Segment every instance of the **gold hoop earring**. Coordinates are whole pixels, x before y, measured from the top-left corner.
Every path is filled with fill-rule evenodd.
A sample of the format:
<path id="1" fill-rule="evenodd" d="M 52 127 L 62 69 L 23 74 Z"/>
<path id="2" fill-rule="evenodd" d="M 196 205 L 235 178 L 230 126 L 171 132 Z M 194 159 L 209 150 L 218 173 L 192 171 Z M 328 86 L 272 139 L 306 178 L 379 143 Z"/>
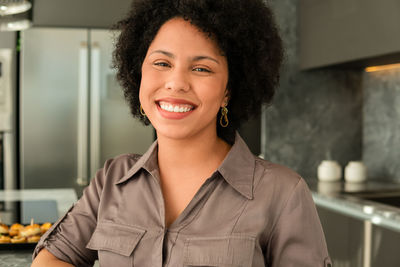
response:
<path id="1" fill-rule="evenodd" d="M 140 114 L 144 116 L 146 116 L 146 115 L 141 105 L 140 106 Z"/>
<path id="2" fill-rule="evenodd" d="M 221 112 L 220 123 L 221 127 L 225 128 L 226 127 L 229 125 L 229 121 L 227 116 L 228 110 L 226 107 L 221 107 Z"/>

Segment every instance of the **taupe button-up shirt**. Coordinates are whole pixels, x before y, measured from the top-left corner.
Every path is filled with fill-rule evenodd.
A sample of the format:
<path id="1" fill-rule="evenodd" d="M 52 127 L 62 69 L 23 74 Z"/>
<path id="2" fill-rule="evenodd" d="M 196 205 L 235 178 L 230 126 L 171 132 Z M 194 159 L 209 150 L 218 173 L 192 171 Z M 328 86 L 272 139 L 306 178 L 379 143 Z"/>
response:
<path id="1" fill-rule="evenodd" d="M 126 266 L 145 267 L 217 266 L 230 267 L 314 267 L 331 266 L 323 233 L 313 201 L 304 180 L 292 171 L 282 166 L 271 163 L 254 156 L 237 133 L 235 143 L 223 162 L 213 175 L 207 179 L 181 214 L 167 229 L 165 225 L 165 211 L 157 161 L 157 143 L 155 142 L 143 156 L 130 154 L 122 155 L 107 161 L 85 190 L 82 197 L 42 238 L 35 250 L 34 257 L 44 247 L 57 257 L 76 266 L 92 266 L 97 258 L 102 267 Z"/>

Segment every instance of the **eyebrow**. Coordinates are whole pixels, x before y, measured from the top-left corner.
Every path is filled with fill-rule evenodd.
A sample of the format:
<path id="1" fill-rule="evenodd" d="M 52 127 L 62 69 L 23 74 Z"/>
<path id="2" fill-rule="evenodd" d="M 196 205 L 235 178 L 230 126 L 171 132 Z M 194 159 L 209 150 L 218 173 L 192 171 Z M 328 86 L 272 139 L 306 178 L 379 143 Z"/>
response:
<path id="1" fill-rule="evenodd" d="M 218 65 L 219 63 L 219 61 L 211 57 L 207 56 L 197 56 L 193 58 L 193 61 L 197 61 L 201 60 L 206 59 L 216 62 Z"/>
<path id="2" fill-rule="evenodd" d="M 150 55 L 151 55 L 155 53 L 160 53 L 165 55 L 171 58 L 175 58 L 175 57 L 172 53 L 162 50 L 156 50 L 150 53 Z"/>
<path id="3" fill-rule="evenodd" d="M 216 62 L 218 64 L 220 64 L 218 60 L 214 58 L 207 56 L 196 56 L 191 59 L 194 61 L 198 61 L 206 59 Z M 175 57 L 175 55 L 167 51 L 161 50 L 156 50 L 152 52 L 151 51 L 150 55 L 156 53 L 160 53 L 165 55 L 169 57 L 174 59 Z"/>

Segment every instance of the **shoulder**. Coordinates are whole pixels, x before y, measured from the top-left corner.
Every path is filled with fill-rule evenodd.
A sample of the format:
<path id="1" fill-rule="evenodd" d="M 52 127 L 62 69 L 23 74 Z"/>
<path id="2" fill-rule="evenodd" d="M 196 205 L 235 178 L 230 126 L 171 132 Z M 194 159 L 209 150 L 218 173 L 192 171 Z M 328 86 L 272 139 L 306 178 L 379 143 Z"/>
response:
<path id="1" fill-rule="evenodd" d="M 283 210 L 289 211 L 297 208 L 304 209 L 308 209 L 314 206 L 309 189 L 304 179 L 297 173 L 291 169 L 285 166 L 267 161 L 257 157 L 256 164 L 254 182 L 254 196 L 256 204 L 267 207 L 269 216 L 272 217 L 275 224 L 282 214 Z"/>
<path id="2" fill-rule="evenodd" d="M 265 184 L 271 186 L 285 187 L 286 188 L 294 187 L 303 179 L 300 175 L 293 170 L 285 166 L 278 164 L 256 157 L 255 160 L 255 177 L 261 184 Z"/>
<path id="3" fill-rule="evenodd" d="M 255 197 L 260 199 L 261 201 L 266 200 L 274 202 L 278 206 L 284 205 L 294 194 L 308 194 L 309 191 L 306 183 L 300 175 L 291 169 L 285 166 L 267 161 L 257 157 L 256 159 L 254 181 L 254 193 Z"/>

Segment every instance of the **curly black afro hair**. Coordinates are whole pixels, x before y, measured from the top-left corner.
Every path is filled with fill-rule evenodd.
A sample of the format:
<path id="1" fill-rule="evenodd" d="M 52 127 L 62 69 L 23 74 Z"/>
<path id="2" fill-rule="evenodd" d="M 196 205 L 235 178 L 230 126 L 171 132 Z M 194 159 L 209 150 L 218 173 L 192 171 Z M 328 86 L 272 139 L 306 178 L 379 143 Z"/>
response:
<path id="1" fill-rule="evenodd" d="M 229 94 L 228 114 L 229 120 L 229 126 L 223 129 L 217 122 L 217 133 L 219 137 L 232 144 L 234 140 L 235 130 L 239 128 L 240 124 L 251 117 L 259 114 L 263 103 L 270 104 L 279 81 L 279 76 L 283 55 L 282 43 L 271 11 L 262 0 L 133 0 L 131 9 L 127 17 L 116 24 L 114 28 L 122 31 L 119 35 L 114 53 L 114 65 L 117 69 L 117 77 L 124 91 L 124 95 L 130 106 L 132 115 L 139 118 L 146 124 L 150 123 L 146 117 L 140 114 L 139 90 L 141 81 L 141 68 L 149 46 L 160 28 L 165 22 L 175 17 L 180 17 L 188 21 L 215 40 L 226 57 L 228 62 L 229 79 L 227 87 Z M 219 114 L 217 119 L 219 123 Z"/>

